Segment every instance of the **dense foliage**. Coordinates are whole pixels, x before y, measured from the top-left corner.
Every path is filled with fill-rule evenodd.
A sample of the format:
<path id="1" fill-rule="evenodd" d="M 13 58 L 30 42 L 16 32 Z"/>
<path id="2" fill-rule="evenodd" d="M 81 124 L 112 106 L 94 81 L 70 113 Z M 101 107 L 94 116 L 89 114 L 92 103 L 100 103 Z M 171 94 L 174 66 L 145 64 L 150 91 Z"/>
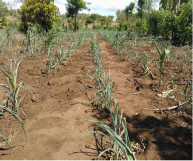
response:
<path id="1" fill-rule="evenodd" d="M 79 11 L 86 10 L 84 9 L 89 10 L 86 5 L 88 4 L 90 3 L 88 3 L 83 0 L 67 0 L 66 8 L 67 12 L 67 17 L 71 17 L 74 18 L 74 31 L 78 30 L 77 29 L 76 24 L 77 24 L 76 19 Z"/>
<path id="2" fill-rule="evenodd" d="M 26 0 L 24 4 L 21 7 L 21 12 L 20 10 L 21 18 L 21 19 L 23 23 L 27 23 L 30 22 L 35 24 L 36 23 L 40 24 L 42 28 L 46 30 L 47 31 L 52 28 L 53 21 L 54 22 L 55 22 L 59 20 L 58 15 L 59 17 L 59 10 L 54 4 L 54 0 Z"/>

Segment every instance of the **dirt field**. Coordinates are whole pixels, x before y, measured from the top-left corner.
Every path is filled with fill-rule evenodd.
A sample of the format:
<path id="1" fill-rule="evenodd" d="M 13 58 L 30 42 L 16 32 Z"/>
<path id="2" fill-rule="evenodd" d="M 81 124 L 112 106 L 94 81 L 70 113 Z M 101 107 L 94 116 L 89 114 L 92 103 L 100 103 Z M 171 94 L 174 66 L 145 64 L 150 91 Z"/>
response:
<path id="1" fill-rule="evenodd" d="M 97 120 L 110 125 L 110 117 L 103 111 L 95 110 L 95 107 L 89 106 L 89 101 L 95 97 L 95 90 L 85 86 L 88 82 L 88 70 L 92 67 L 89 65 L 90 59 L 89 55 L 83 54 L 90 50 L 89 45 L 83 45 L 77 48 L 77 52 L 60 66 L 58 71 L 52 71 L 50 75 L 45 75 L 43 69 L 45 69 L 47 55 L 37 56 L 33 58 L 23 60 L 19 67 L 17 83 L 23 81 L 26 87 L 33 92 L 33 95 L 26 91 L 22 90 L 20 94 L 26 96 L 21 103 L 22 108 L 26 114 L 26 118 L 19 110 L 19 115 L 24 122 L 27 134 L 27 144 L 21 126 L 14 117 L 6 113 L 7 120 L 7 124 L 1 116 L 0 120 L 1 124 L 0 133 L 11 138 L 12 151 L 10 152 L 8 145 L 1 145 L 2 140 L 0 138 L 0 160 L 11 160 L 15 159 L 24 160 L 87 160 L 96 159 L 101 150 L 96 143 L 94 135 L 90 134 L 80 139 L 79 138 L 86 133 L 94 130 L 94 124 L 84 121 L 76 121 L 82 119 Z M 177 112 L 176 110 L 156 111 L 145 110 L 144 108 L 153 109 L 154 107 L 159 109 L 178 105 L 172 98 L 162 98 L 157 95 L 168 89 L 163 85 L 159 88 L 157 75 L 154 80 L 144 75 L 140 65 L 136 66 L 133 59 L 128 59 L 123 55 L 118 55 L 112 51 L 112 46 L 97 33 L 97 37 L 103 53 L 103 68 L 107 74 L 110 66 L 111 68 L 111 78 L 116 82 L 112 96 L 117 98 L 119 105 L 119 110 L 123 109 L 123 113 L 127 120 L 129 135 L 131 141 L 139 144 L 141 148 L 135 155 L 137 160 L 192 160 L 192 128 L 191 124 L 182 137 L 180 134 L 191 118 L 185 111 Z M 0 68 L 9 70 L 7 59 L 0 57 Z M 178 68 L 177 64 L 166 63 L 166 67 L 170 67 L 174 70 Z M 169 73 L 164 72 L 163 83 L 170 79 Z M 5 76 L 0 71 L 0 83 L 5 83 Z M 0 92 L 0 100 L 4 100 L 6 96 L 2 89 Z M 146 46 L 145 51 L 150 53 L 151 47 Z M 187 67 L 191 67 L 191 62 L 189 62 Z M 157 70 L 153 64 L 151 67 Z M 93 38 L 91 34 L 88 38 Z M 167 84 L 171 87 L 171 82 Z M 100 159 L 105 159 L 105 155 Z M 97 134 L 99 140 L 99 135 Z"/>

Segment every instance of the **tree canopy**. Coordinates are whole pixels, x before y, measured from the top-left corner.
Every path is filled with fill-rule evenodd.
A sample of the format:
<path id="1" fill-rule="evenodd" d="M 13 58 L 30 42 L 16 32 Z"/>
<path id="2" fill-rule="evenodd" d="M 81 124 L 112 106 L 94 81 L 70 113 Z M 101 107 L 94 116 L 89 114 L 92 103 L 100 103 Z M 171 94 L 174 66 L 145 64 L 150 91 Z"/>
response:
<path id="1" fill-rule="evenodd" d="M 139 15 L 141 19 L 142 22 L 143 14 L 144 6 L 146 2 L 145 0 L 138 0 L 138 4 L 137 9 Z"/>
<path id="2" fill-rule="evenodd" d="M 42 28 L 46 30 L 47 31 L 52 28 L 52 23 L 59 20 L 58 15 L 59 17 L 59 10 L 54 4 L 54 0 L 26 0 L 21 7 L 21 12 L 20 10 L 21 18 L 22 22 L 27 23 L 27 22 L 36 23 L 40 24 Z"/>
<path id="3" fill-rule="evenodd" d="M 66 8 L 67 12 L 67 16 L 70 17 L 74 18 L 74 30 L 76 33 L 76 20 L 78 12 L 84 10 L 89 10 L 86 5 L 91 3 L 86 2 L 83 0 L 67 0 Z"/>
<path id="4" fill-rule="evenodd" d="M 9 12 L 8 8 L 7 7 L 6 3 L 1 0 L 0 1 L 0 17 L 2 17 L 6 16 Z"/>

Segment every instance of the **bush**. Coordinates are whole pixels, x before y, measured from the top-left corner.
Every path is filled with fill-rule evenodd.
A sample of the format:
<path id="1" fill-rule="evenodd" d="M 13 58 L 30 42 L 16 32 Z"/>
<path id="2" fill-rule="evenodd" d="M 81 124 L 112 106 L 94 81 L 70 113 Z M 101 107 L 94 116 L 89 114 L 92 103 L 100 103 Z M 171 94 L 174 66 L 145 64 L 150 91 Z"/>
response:
<path id="1" fill-rule="evenodd" d="M 132 24 L 129 29 L 130 33 L 132 31 L 133 32 L 144 33 L 144 34 L 148 31 L 147 24 L 146 20 L 140 21 L 142 20 L 139 19 L 135 20 Z"/>
<path id="2" fill-rule="evenodd" d="M 30 22 L 34 24 L 37 23 L 41 25 L 41 27 L 47 31 L 50 29 L 51 29 L 52 23 L 59 20 L 58 15 L 59 17 L 59 10 L 54 4 L 54 0 L 26 0 L 21 7 L 21 11 L 20 11 L 22 23 L 26 23 Z"/>
<path id="3" fill-rule="evenodd" d="M 192 1 L 188 1 L 190 2 L 184 3 L 182 4 L 180 8 L 180 9 L 179 13 L 180 12 L 179 16 L 178 16 L 176 21 L 177 23 L 177 37 L 181 39 L 181 42 L 182 40 L 184 44 L 187 40 L 188 41 L 192 42 Z"/>
<path id="4" fill-rule="evenodd" d="M 173 38 L 174 34 L 173 36 L 173 31 L 176 30 L 176 26 L 175 21 L 176 21 L 176 17 L 173 11 L 171 12 L 166 10 L 162 10 L 161 12 L 160 10 L 162 19 L 160 21 L 159 26 L 158 24 L 159 32 L 163 37 L 168 38 Z"/>
<path id="5" fill-rule="evenodd" d="M 53 29 L 58 32 L 62 31 L 63 27 L 62 28 L 62 23 L 60 22 L 54 22 L 52 25 L 52 29 Z"/>
<path id="6" fill-rule="evenodd" d="M 110 30 L 110 31 L 114 29 L 113 26 L 108 26 L 110 25 L 104 27 L 105 30 Z"/>
<path id="7" fill-rule="evenodd" d="M 19 22 L 18 29 L 19 31 L 23 33 L 27 33 L 28 29 L 28 23 L 21 22 L 20 24 Z"/>
<path id="8" fill-rule="evenodd" d="M 95 25 L 94 24 L 93 29 L 99 29 L 103 30 L 104 28 L 104 27 L 99 25 Z"/>
<path id="9" fill-rule="evenodd" d="M 123 20 L 122 19 L 119 23 L 119 31 L 127 31 L 129 27 L 128 22 Z"/>
<path id="10" fill-rule="evenodd" d="M 74 19 L 71 17 L 70 17 L 66 20 L 68 20 L 68 29 L 70 30 L 74 30 Z M 83 22 L 77 20 L 76 23 L 76 31 L 82 28 L 83 28 Z"/>
<path id="11" fill-rule="evenodd" d="M 43 30 L 40 24 L 25 23 L 22 22 L 22 23 L 17 24 L 17 30 L 25 34 L 27 33 L 27 31 L 32 29 L 38 33 L 41 33 Z"/>
<path id="12" fill-rule="evenodd" d="M 162 20 L 161 12 L 159 11 L 151 11 L 153 12 L 149 13 L 147 20 L 147 23 L 148 33 L 153 35 L 158 36 L 160 32 L 158 28 L 158 25 Z"/>
<path id="13" fill-rule="evenodd" d="M 7 19 L 4 17 L 0 19 L 0 28 L 5 27 L 3 26 L 7 26 Z"/>

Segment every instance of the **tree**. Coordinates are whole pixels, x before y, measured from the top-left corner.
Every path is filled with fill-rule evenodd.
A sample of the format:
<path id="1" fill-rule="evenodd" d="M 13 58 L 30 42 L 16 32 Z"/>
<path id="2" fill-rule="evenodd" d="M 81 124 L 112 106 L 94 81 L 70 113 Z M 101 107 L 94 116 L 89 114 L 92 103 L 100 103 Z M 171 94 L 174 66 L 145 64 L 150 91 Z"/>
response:
<path id="1" fill-rule="evenodd" d="M 127 22 L 128 20 L 128 16 L 129 18 L 128 14 L 129 16 L 129 6 L 126 6 L 124 11 L 126 16 Z"/>
<path id="2" fill-rule="evenodd" d="M 141 22 L 143 17 L 143 13 L 145 2 L 145 0 L 138 0 L 138 5 L 137 10 L 139 15 L 141 19 Z"/>
<path id="3" fill-rule="evenodd" d="M 1 0 L 0 1 L 0 17 L 3 17 L 9 14 L 9 10 L 8 9 L 6 3 Z"/>
<path id="4" fill-rule="evenodd" d="M 156 0 L 146 0 L 146 9 L 148 12 L 149 14 L 151 10 L 154 10 L 152 9 L 156 6 L 155 5 Z"/>
<path id="5" fill-rule="evenodd" d="M 54 21 L 55 22 L 59 20 L 58 15 L 59 17 L 59 10 L 54 4 L 54 0 L 26 0 L 21 7 L 21 12 L 20 10 L 21 18 L 21 19 L 23 23 L 27 23 L 30 22 L 35 24 L 36 23 L 40 24 L 40 26 L 48 32 L 49 28 L 50 30 Z"/>
<path id="6" fill-rule="evenodd" d="M 89 24 L 93 23 L 93 19 L 91 17 L 87 17 L 85 25 L 86 25 L 86 28 L 88 28 L 88 24 Z"/>
<path id="7" fill-rule="evenodd" d="M 184 44 L 187 40 L 188 41 L 192 42 L 192 0 L 188 1 L 190 2 L 184 3 L 182 4 L 180 8 L 180 9 L 179 13 L 180 12 L 179 16 L 175 16 L 177 17 L 177 37 L 179 37 L 183 42 Z"/>
<path id="8" fill-rule="evenodd" d="M 178 14 L 178 13 L 180 6 L 180 0 L 173 0 L 173 2 L 174 14 Z M 177 1 L 178 1 L 178 2 L 177 3 Z"/>
<path id="9" fill-rule="evenodd" d="M 117 10 L 116 13 L 116 18 L 117 16 L 116 21 L 118 22 L 122 20 L 126 20 L 126 18 L 124 10 Z"/>
<path id="10" fill-rule="evenodd" d="M 76 33 L 76 20 L 78 12 L 84 10 L 84 9 L 89 10 L 86 5 L 91 3 L 88 3 L 83 0 L 67 0 L 66 8 L 67 12 L 67 16 L 69 17 L 73 17 L 74 19 L 74 30 Z"/>
<path id="11" fill-rule="evenodd" d="M 133 9 L 135 8 L 135 4 L 136 3 L 132 2 L 129 4 L 129 9 L 128 7 L 129 10 L 129 14 L 130 12 L 132 17 Z"/>
<path id="12" fill-rule="evenodd" d="M 99 16 L 99 19 L 98 17 L 100 24 L 101 22 L 101 26 L 104 26 L 105 25 L 107 21 L 107 17 L 105 16 Z"/>
<path id="13" fill-rule="evenodd" d="M 106 22 L 107 27 L 109 25 L 111 25 L 112 21 L 113 23 L 114 16 L 108 16 Z"/>
<path id="14" fill-rule="evenodd" d="M 124 12 L 125 12 L 127 21 L 128 21 L 129 14 L 130 12 L 132 17 L 132 13 L 135 6 L 135 4 L 136 3 L 132 2 L 127 6 L 126 5 Z"/>
<path id="15" fill-rule="evenodd" d="M 90 17 L 91 18 L 93 22 L 93 26 L 94 26 L 97 19 L 99 17 L 98 14 L 91 14 Z"/>

